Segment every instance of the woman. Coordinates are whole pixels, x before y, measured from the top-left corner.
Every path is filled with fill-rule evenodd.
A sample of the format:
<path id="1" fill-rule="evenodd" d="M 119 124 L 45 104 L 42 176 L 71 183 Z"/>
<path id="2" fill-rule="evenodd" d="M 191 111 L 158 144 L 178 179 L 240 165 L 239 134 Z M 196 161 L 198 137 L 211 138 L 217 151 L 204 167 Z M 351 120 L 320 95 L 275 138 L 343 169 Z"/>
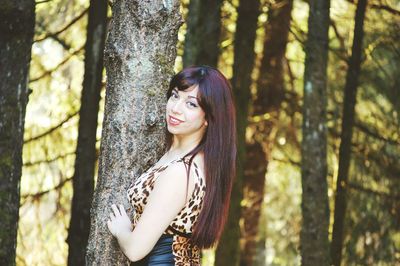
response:
<path id="1" fill-rule="evenodd" d="M 135 210 L 133 221 L 129 219 L 123 206 L 112 205 L 112 211 L 107 225 L 111 233 L 116 237 L 123 252 L 131 261 L 137 261 L 132 265 L 200 265 L 200 249 L 213 247 L 220 237 L 227 217 L 232 183 L 235 175 L 236 143 L 235 111 L 231 88 L 226 78 L 216 69 L 206 66 L 194 66 L 186 68 L 172 78 L 167 95 L 168 100 L 166 108 L 167 132 L 167 151 L 157 163 L 135 180 L 128 190 L 128 197 Z"/>

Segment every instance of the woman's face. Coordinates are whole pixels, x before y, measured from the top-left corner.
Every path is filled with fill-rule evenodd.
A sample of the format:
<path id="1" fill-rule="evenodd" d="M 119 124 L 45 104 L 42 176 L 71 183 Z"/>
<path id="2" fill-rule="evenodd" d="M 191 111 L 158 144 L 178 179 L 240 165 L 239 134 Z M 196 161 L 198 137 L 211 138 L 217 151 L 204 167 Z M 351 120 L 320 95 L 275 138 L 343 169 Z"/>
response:
<path id="1" fill-rule="evenodd" d="M 167 102 L 166 113 L 167 126 L 168 130 L 171 134 L 183 136 L 188 136 L 192 135 L 201 138 L 205 130 L 207 125 L 207 121 L 205 119 L 205 114 L 199 104 L 197 99 L 198 89 L 198 85 L 193 85 L 195 86 L 190 87 L 184 91 L 180 91 L 177 89 L 173 89 L 170 97 Z"/>

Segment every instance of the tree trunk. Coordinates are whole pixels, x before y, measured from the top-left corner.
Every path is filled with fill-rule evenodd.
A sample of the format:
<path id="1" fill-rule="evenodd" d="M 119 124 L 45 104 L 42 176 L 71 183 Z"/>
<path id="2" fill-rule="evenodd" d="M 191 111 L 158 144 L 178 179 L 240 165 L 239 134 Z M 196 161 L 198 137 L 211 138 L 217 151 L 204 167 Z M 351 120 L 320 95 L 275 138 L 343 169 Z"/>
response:
<path id="1" fill-rule="evenodd" d="M 284 84 L 284 73 L 283 66 L 290 27 L 291 13 L 293 1 L 281 0 L 270 6 L 268 13 L 268 21 L 266 25 L 263 55 L 260 68 L 260 73 L 257 82 L 257 97 L 254 103 L 254 115 L 260 115 L 269 114 L 270 119 L 262 120 L 258 122 L 255 128 L 255 134 L 254 143 L 249 143 L 248 150 L 252 151 L 247 154 L 247 158 L 251 158 L 251 163 L 246 164 L 246 176 L 244 186 L 245 191 L 244 196 L 248 205 L 243 206 L 243 213 L 244 225 L 242 237 L 243 247 L 242 251 L 243 255 L 242 265 L 253 265 L 255 262 L 255 254 L 257 246 L 261 246 L 263 241 L 265 247 L 265 236 L 260 235 L 258 231 L 262 205 L 264 196 L 265 176 L 269 160 L 269 155 L 275 141 L 271 135 L 275 126 L 274 121 L 278 120 L 280 107 L 283 100 L 285 91 Z"/>
<path id="2" fill-rule="evenodd" d="M 248 143 L 246 147 L 246 158 L 250 158 L 246 163 L 245 171 L 244 194 L 246 204 L 242 208 L 242 214 L 243 224 L 241 240 L 241 261 L 240 265 L 246 266 L 255 265 L 255 261 L 256 257 L 264 257 L 256 254 L 256 251 L 258 246 L 263 245 L 259 242 L 264 242 L 264 253 L 265 251 L 265 237 L 259 233 L 259 221 L 262 209 L 262 205 L 264 197 L 265 177 L 266 171 L 267 157 L 260 142 L 255 141 L 252 143 Z M 265 261 L 260 265 L 265 265 Z"/>
<path id="3" fill-rule="evenodd" d="M 190 0 L 189 9 L 187 20 L 187 29 L 185 39 L 183 62 L 184 67 L 192 65 L 198 65 L 203 64 L 215 67 L 217 66 L 219 53 L 219 40 L 221 28 L 221 12 L 222 0 Z"/>
<path id="4" fill-rule="evenodd" d="M 176 46 L 178 29 L 182 22 L 179 10 L 179 1 L 148 1 L 118 0 L 113 3 L 113 16 L 110 26 L 105 53 L 105 62 L 107 73 L 107 81 L 105 109 L 99 165 L 99 173 L 97 185 L 94 194 L 91 212 L 91 226 L 86 261 L 87 265 L 120 265 L 129 263 L 120 250 L 117 242 L 108 231 L 106 224 L 110 210 L 110 204 L 124 204 L 128 210 L 128 214 L 132 216 L 126 196 L 126 191 L 130 183 L 141 173 L 158 159 L 165 147 L 165 114 L 166 94 L 176 55 Z"/>
<path id="5" fill-rule="evenodd" d="M 1 20 L 0 29 L 1 34 L 0 43 L 0 159 L 0 218 L 1 222 L 0 239 L 0 265 L 15 265 L 18 223 L 19 217 L 20 193 L 20 185 L 22 166 L 22 148 L 26 107 L 28 98 L 28 77 L 34 31 L 35 19 L 35 1 L 27 0 L 16 1 L 10 0 L 6 0 L 1 2 L 0 13 Z"/>
<path id="6" fill-rule="evenodd" d="M 344 225 L 347 201 L 346 200 L 346 186 L 348 179 L 351 156 L 352 131 L 354 123 L 355 110 L 358 81 L 360 71 L 362 51 L 363 31 L 363 27 L 366 8 L 367 0 L 359 0 L 357 4 L 357 8 L 355 16 L 354 39 L 352 49 L 352 54 L 349 61 L 348 69 L 344 91 L 343 112 L 342 118 L 341 141 L 339 151 L 339 164 L 337 182 L 337 189 L 335 197 L 334 222 L 332 237 L 331 256 L 333 265 L 340 266 L 343 243 Z"/>
<path id="7" fill-rule="evenodd" d="M 103 56 L 107 19 L 107 0 L 91 0 L 89 10 L 87 33 L 87 37 L 85 49 L 85 71 L 81 99 L 81 103 L 77 145 L 75 163 L 75 172 L 73 178 L 73 192 L 71 216 L 67 242 L 69 246 L 68 261 L 68 265 L 85 265 L 85 252 L 88 240 L 90 223 L 90 205 L 92 201 L 94 186 L 94 174 L 96 158 L 96 141 L 97 121 L 102 83 L 103 61 Z"/>
<path id="8" fill-rule="evenodd" d="M 293 4 L 293 0 L 278 0 L 272 5 L 268 11 L 268 21 L 265 30 L 265 37 L 263 51 L 263 55 L 260 68 L 260 73 L 257 82 L 257 97 L 254 104 L 254 115 L 263 115 L 268 112 L 277 112 L 284 98 L 284 86 L 283 63 L 285 56 L 286 48 L 290 26 L 291 12 Z"/>
<path id="9" fill-rule="evenodd" d="M 229 212 L 228 221 L 216 251 L 216 265 L 239 265 L 240 253 L 239 243 L 240 237 L 239 219 L 241 214 L 242 186 L 242 180 L 244 175 L 243 168 L 245 164 L 245 133 L 247 125 L 248 113 L 248 108 L 250 97 L 251 76 L 254 64 L 255 53 L 254 48 L 259 10 L 260 3 L 259 0 L 241 0 L 238 9 L 238 16 L 234 47 L 234 59 L 232 85 L 236 101 L 237 115 L 238 157 L 237 176 L 232 190 L 231 205 Z"/>
<path id="10" fill-rule="evenodd" d="M 302 141 L 302 163 L 301 167 L 302 183 L 302 212 L 303 220 L 300 238 L 302 265 L 330 265 L 328 232 L 329 224 L 329 211 L 327 189 L 327 158 L 326 109 L 327 101 L 326 90 L 328 51 L 328 40 L 329 16 L 330 0 L 311 0 L 308 24 L 308 39 L 306 43 L 306 54 L 304 80 L 304 87 Z"/>

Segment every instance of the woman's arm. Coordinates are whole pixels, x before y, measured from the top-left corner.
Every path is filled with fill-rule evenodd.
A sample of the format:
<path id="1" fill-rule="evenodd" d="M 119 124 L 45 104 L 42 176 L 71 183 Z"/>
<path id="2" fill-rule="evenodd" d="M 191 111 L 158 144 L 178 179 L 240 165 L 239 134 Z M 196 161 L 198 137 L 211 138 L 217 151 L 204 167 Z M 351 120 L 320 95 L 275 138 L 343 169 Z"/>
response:
<path id="1" fill-rule="evenodd" d="M 117 239 L 123 253 L 132 261 L 138 261 L 147 255 L 152 249 L 160 237 L 172 221 L 185 205 L 186 186 L 187 178 L 185 166 L 181 163 L 171 164 L 167 169 L 160 173 L 148 198 L 148 202 L 145 207 L 143 212 L 133 231 L 131 229 L 131 222 L 126 213 L 122 205 L 118 208 L 114 205 L 112 207 L 113 211 L 110 215 L 110 219 L 107 223 L 109 230 Z M 194 188 L 194 181 L 191 175 L 189 180 L 188 195 L 188 199 L 191 195 Z"/>

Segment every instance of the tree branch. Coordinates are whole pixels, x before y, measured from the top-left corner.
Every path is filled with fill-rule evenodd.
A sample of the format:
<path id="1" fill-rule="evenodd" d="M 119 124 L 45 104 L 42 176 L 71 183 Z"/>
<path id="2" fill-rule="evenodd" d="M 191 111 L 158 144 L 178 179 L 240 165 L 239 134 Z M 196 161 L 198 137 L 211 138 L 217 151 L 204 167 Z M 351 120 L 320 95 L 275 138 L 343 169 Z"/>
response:
<path id="1" fill-rule="evenodd" d="M 73 113 L 68 115 L 67 117 L 58 124 L 55 126 L 44 132 L 43 133 L 31 138 L 24 140 L 24 144 L 26 144 L 32 141 L 36 140 L 45 136 L 51 133 L 61 127 L 64 123 L 68 122 L 68 121 L 79 113 L 79 111 L 77 111 Z"/>
<path id="2" fill-rule="evenodd" d="M 32 83 L 37 81 L 43 78 L 44 77 L 49 75 L 55 71 L 63 65 L 70 59 L 74 56 L 81 52 L 84 48 L 84 46 L 81 47 L 72 53 L 68 56 L 61 62 L 55 67 L 52 69 L 46 71 L 37 77 L 33 78 L 29 80 L 29 83 Z"/>
<path id="3" fill-rule="evenodd" d="M 400 195 L 392 195 L 388 193 L 380 191 L 378 191 L 368 188 L 366 188 L 362 186 L 352 182 L 349 182 L 345 184 L 342 184 L 342 186 L 346 187 L 346 186 L 350 188 L 351 189 L 360 191 L 382 197 L 388 198 L 394 200 L 400 200 Z"/>
<path id="4" fill-rule="evenodd" d="M 58 184 L 54 187 L 47 190 L 41 191 L 37 193 L 21 195 L 21 199 L 24 200 L 24 204 L 27 200 L 31 199 L 33 201 L 38 199 L 44 195 L 47 194 L 52 191 L 56 191 L 61 189 L 65 184 L 73 179 L 74 178 L 70 177 L 63 180 Z M 22 203 L 21 205 L 23 205 Z"/>
<path id="5" fill-rule="evenodd" d="M 376 139 L 386 142 L 393 145 L 400 145 L 400 141 L 392 139 L 387 138 L 374 131 L 370 129 L 364 124 L 363 124 L 359 121 L 355 121 L 355 125 L 358 129 L 366 134 L 371 136 L 375 138 Z"/>
<path id="6" fill-rule="evenodd" d="M 345 41 L 343 37 L 344 36 L 341 36 L 336 25 L 336 22 L 332 19 L 330 19 L 330 24 L 334 31 L 337 38 L 338 38 L 340 45 L 340 50 L 344 52 L 345 54 L 346 50 Z"/>
<path id="7" fill-rule="evenodd" d="M 71 152 L 70 152 L 63 154 L 59 155 L 53 158 L 49 159 L 40 160 L 31 162 L 27 162 L 22 165 L 25 167 L 27 167 L 43 163 L 50 163 L 56 161 L 56 160 L 64 158 L 71 155 L 75 154 L 75 151 Z"/>
<path id="8" fill-rule="evenodd" d="M 36 5 L 45 3 L 53 1 L 54 0 L 43 0 L 41 1 L 36 1 L 35 4 Z"/>
<path id="9" fill-rule="evenodd" d="M 394 15 L 396 15 L 400 16 L 400 10 L 395 9 L 387 5 L 385 5 L 381 3 L 382 4 L 370 4 L 371 8 L 375 9 L 384 10 Z"/>
<path id="10" fill-rule="evenodd" d="M 55 32 L 46 34 L 47 35 L 37 38 L 39 39 L 34 40 L 34 42 L 39 42 L 45 40 L 46 38 L 59 35 L 61 33 L 66 30 L 78 21 L 88 12 L 88 8 L 86 8 L 83 12 L 73 19 L 66 25 L 59 30 Z"/>
<path id="11" fill-rule="evenodd" d="M 59 36 L 55 35 L 50 36 L 48 37 L 51 38 L 60 44 L 65 50 L 70 51 L 71 47 L 71 45 L 66 43 L 65 41 L 59 38 Z M 41 21 L 37 21 L 37 26 L 41 31 L 42 32 L 46 32 L 45 27 Z"/>

